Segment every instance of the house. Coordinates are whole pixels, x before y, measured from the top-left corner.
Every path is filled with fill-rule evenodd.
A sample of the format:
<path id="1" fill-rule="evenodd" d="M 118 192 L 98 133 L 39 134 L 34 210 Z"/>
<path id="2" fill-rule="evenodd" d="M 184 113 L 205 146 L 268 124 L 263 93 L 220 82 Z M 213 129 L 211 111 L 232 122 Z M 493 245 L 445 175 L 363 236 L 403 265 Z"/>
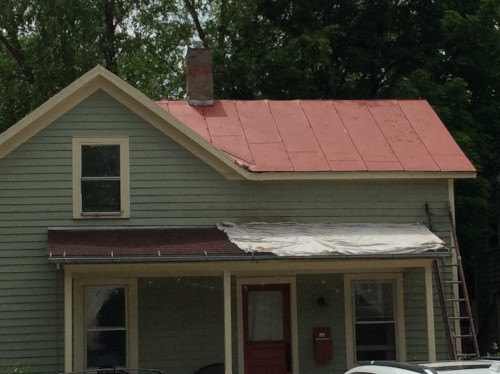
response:
<path id="1" fill-rule="evenodd" d="M 453 179 L 475 177 L 475 170 L 425 100 L 321 101 L 257 101 L 215 100 L 205 90 L 211 66 L 204 64 L 204 50 L 189 51 L 201 55 L 188 72 L 189 101 L 153 101 L 102 67 L 96 67 L 0 135 L 0 365 L 28 364 L 32 373 L 51 373 L 106 366 L 159 368 L 167 373 L 188 374 L 212 363 L 225 363 L 225 373 L 339 373 L 365 359 L 423 361 L 448 358 L 448 349 L 431 267 L 436 258 L 450 258 L 451 227 L 449 205 L 453 213 Z M 426 225 L 431 217 L 434 234 Z"/>

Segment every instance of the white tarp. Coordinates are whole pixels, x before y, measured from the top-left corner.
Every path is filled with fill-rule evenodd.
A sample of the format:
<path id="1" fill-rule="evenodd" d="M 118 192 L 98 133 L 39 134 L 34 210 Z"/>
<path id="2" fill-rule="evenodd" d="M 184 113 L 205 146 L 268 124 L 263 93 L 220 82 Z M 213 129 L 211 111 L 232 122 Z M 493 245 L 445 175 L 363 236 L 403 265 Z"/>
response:
<path id="1" fill-rule="evenodd" d="M 334 254 L 344 255 L 405 254 L 415 254 L 443 249 L 445 243 L 422 224 L 366 224 L 306 223 L 283 222 L 277 223 L 256 222 L 238 225 L 226 222 L 217 223 L 217 227 L 228 235 L 230 241 L 246 252 L 265 253 L 271 253 L 278 256 L 302 256 Z"/>

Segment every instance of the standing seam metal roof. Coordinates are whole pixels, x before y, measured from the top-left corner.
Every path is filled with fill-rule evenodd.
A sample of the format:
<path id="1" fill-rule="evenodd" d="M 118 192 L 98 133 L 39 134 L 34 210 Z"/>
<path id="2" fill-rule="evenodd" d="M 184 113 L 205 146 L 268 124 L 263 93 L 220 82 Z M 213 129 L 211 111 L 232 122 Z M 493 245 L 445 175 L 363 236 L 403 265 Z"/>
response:
<path id="1" fill-rule="evenodd" d="M 437 115 L 426 100 L 300 100 L 282 101 L 260 100 L 255 101 L 235 100 L 216 100 L 214 105 L 206 107 L 191 106 L 184 100 L 161 100 L 157 104 L 230 156 L 240 165 L 254 172 L 273 171 L 404 171 L 446 172 L 455 171 L 475 172 L 474 167 L 461 150 Z"/>

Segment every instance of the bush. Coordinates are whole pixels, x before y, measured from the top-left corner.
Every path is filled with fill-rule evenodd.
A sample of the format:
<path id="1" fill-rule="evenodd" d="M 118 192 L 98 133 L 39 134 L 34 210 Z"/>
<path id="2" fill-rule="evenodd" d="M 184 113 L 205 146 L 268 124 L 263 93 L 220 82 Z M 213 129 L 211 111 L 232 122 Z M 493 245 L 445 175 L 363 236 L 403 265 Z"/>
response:
<path id="1" fill-rule="evenodd" d="M 30 371 L 30 366 L 19 363 L 16 363 L 12 365 L 7 365 L 3 367 L 0 368 L 0 373 L 3 374 L 28 374 Z"/>

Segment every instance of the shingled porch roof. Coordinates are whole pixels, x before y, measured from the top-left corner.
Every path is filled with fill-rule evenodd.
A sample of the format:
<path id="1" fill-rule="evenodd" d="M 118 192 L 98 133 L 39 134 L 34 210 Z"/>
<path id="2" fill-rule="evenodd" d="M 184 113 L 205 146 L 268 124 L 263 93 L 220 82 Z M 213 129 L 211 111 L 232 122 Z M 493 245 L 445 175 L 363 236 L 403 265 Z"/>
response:
<path id="1" fill-rule="evenodd" d="M 166 258 L 193 257 L 227 256 L 232 257 L 239 255 L 249 255 L 230 242 L 226 234 L 216 228 L 174 228 L 166 229 L 162 228 L 146 229 L 48 229 L 47 252 L 49 260 L 71 262 L 77 259 L 89 259 L 93 262 L 100 262 L 104 260 L 118 260 L 126 258 L 131 262 L 136 258 L 147 258 L 158 261 Z"/>

